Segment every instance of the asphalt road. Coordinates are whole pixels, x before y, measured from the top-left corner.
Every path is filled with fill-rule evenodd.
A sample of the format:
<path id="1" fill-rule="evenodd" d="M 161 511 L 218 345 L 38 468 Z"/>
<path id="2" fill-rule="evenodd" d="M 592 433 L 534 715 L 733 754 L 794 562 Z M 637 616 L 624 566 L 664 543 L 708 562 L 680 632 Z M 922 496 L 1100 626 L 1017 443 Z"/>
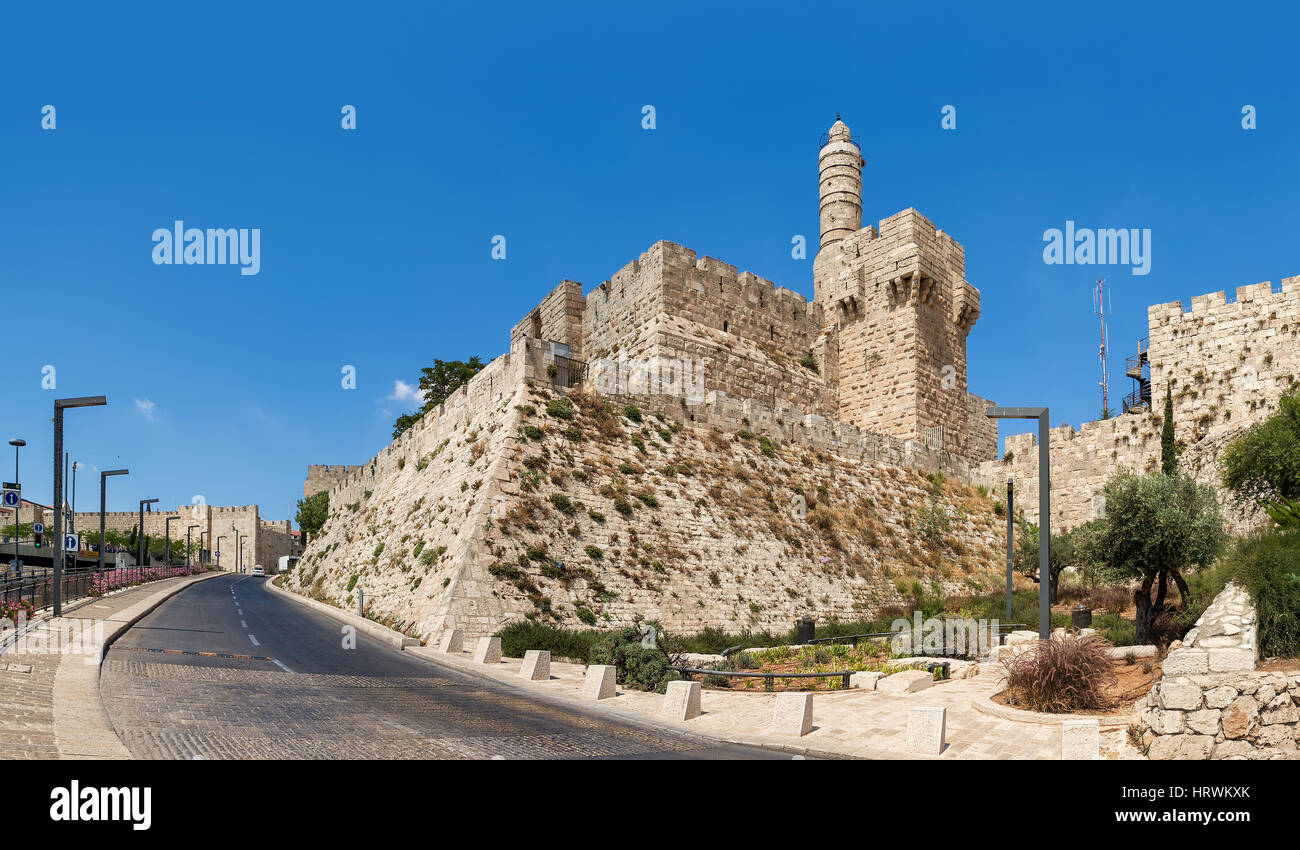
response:
<path id="1" fill-rule="evenodd" d="M 654 726 L 581 712 L 556 699 L 528 694 L 397 650 L 363 634 L 355 634 L 356 648 L 344 648 L 341 622 L 266 590 L 263 578 L 233 575 L 201 582 L 174 597 L 123 634 L 111 647 L 102 669 L 101 692 L 111 720 L 133 757 L 144 759 L 242 758 L 247 759 L 459 758 L 790 759 L 778 751 L 728 745 Z"/>

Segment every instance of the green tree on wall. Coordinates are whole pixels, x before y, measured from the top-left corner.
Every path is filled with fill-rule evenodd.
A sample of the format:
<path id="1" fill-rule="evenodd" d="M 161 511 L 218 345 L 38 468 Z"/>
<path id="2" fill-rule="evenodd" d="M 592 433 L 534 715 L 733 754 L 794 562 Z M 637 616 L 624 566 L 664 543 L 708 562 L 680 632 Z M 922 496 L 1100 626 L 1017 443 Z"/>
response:
<path id="1" fill-rule="evenodd" d="M 297 512 L 295 520 L 303 534 L 304 538 L 303 543 L 307 543 L 309 538 L 314 538 L 324 525 L 328 517 L 329 496 L 327 491 L 322 491 L 304 499 L 299 499 L 297 503 Z"/>
<path id="2" fill-rule="evenodd" d="M 1256 424 L 1226 447 L 1220 459 L 1223 485 L 1233 492 L 1235 501 L 1239 504 L 1265 508 L 1281 526 L 1297 524 L 1300 513 L 1300 391 L 1293 391 L 1279 398 L 1278 408 L 1266 419 Z"/>
<path id="3" fill-rule="evenodd" d="M 444 361 L 436 359 L 434 366 L 424 368 L 419 382 L 419 390 L 424 403 L 420 410 L 414 413 L 401 415 L 395 421 L 393 435 L 394 439 L 415 424 L 424 414 L 440 405 L 453 393 L 480 371 L 485 365 L 478 356 L 473 356 L 467 361 Z"/>
<path id="4" fill-rule="evenodd" d="M 1105 484 L 1106 516 L 1080 541 L 1080 559 L 1099 564 L 1104 577 L 1120 582 L 1139 581 L 1139 588 L 1135 592 L 1137 643 L 1151 643 L 1156 620 L 1165 610 L 1170 581 L 1177 585 L 1184 607 L 1190 595 L 1184 573 L 1210 565 L 1219 554 L 1227 539 L 1214 488 L 1181 475 L 1153 474 L 1145 477 L 1123 470 Z"/>
<path id="5" fill-rule="evenodd" d="M 1162 471 L 1164 475 L 1175 475 L 1177 466 L 1177 459 L 1173 418 L 1173 407 L 1171 387 L 1167 384 L 1161 442 Z"/>

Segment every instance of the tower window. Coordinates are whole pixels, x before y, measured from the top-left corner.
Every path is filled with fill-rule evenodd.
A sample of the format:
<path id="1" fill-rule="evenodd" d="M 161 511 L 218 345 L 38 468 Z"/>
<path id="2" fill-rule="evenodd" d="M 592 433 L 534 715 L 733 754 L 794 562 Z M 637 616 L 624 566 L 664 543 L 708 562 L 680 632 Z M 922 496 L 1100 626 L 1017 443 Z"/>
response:
<path id="1" fill-rule="evenodd" d="M 770 325 L 770 339 L 774 340 L 775 336 L 774 335 L 774 325 Z"/>
<path id="2" fill-rule="evenodd" d="M 729 328 L 729 323 L 726 321 L 724 321 L 723 328 L 724 333 L 727 333 Z"/>

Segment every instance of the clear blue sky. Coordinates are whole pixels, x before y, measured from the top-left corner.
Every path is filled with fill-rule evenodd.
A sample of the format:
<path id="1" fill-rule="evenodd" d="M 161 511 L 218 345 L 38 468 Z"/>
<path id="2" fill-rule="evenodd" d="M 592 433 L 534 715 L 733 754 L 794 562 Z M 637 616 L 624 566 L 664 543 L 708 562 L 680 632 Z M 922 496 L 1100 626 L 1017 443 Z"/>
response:
<path id="1" fill-rule="evenodd" d="M 565 276 L 593 287 L 659 239 L 670 239 L 812 296 L 811 261 L 790 258 L 792 234 L 817 242 L 816 142 L 839 111 L 864 142 L 866 222 L 913 205 L 966 246 L 968 279 L 982 291 L 982 315 L 969 339 L 969 388 L 1005 404 L 1050 404 L 1054 424 L 1097 418 L 1098 329 L 1089 291 L 1100 275 L 1112 282 L 1112 406 L 1127 389 L 1122 358 L 1145 333 L 1147 305 L 1300 273 L 1300 115 L 1295 98 L 1294 13 L 1235 4 L 1148 11 L 1144 5 L 835 4 L 689 4 L 314 4 L 290 12 L 277 4 L 27 5 L 5 9 L 0 57 L 0 328 L 0 437 L 24 436 L 25 495 L 44 502 L 52 497 L 50 413 L 54 397 L 105 393 L 109 407 L 69 413 L 67 447 L 88 468 L 131 467 L 131 477 L 110 483 L 110 509 L 130 509 L 144 496 L 168 503 L 259 504 L 268 518 L 288 517 L 309 463 L 361 463 L 387 444 L 394 416 L 413 405 L 392 397 L 397 379 L 412 383 L 434 358 L 495 357 L 507 348 L 509 327 Z M 153 265 L 151 233 L 179 219 L 198 227 L 261 228 L 261 274 L 241 277 L 236 266 Z M 1122 267 L 1044 265 L 1043 232 L 1069 220 L 1082 226 L 1151 228 L 1151 274 L 1135 277 Z M 94 502 L 93 472 L 80 478 L 78 508 Z M 358 130 L 340 128 L 342 105 L 357 106 Z M 490 259 L 492 235 L 507 236 L 507 260 Z M 42 105 L 57 107 L 57 130 L 40 129 Z M 1256 106 L 1258 130 L 1241 129 L 1242 105 Z M 957 107 L 957 130 L 940 129 L 941 108 Z M 357 367 L 357 390 L 340 388 L 343 365 Z M 656 106 L 657 130 L 640 128 L 644 104 Z M 56 390 L 41 389 L 44 365 L 56 366 Z M 0 476 L 12 477 L 12 454 L 0 450 Z"/>

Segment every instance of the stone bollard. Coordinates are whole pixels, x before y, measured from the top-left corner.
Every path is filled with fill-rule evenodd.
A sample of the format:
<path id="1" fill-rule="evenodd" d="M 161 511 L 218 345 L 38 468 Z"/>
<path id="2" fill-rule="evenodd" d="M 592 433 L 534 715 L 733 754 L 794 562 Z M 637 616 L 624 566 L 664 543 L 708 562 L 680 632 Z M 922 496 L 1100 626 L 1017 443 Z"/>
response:
<path id="1" fill-rule="evenodd" d="M 774 707 L 770 730 L 776 734 L 802 736 L 807 734 L 812 730 L 813 710 L 813 693 L 784 692 L 777 695 Z"/>
<path id="2" fill-rule="evenodd" d="M 439 643 L 439 651 L 446 653 L 460 653 L 463 649 L 463 631 L 460 629 L 451 629 L 444 632 Z"/>
<path id="3" fill-rule="evenodd" d="M 584 698 L 599 700 L 614 697 L 616 693 L 615 685 L 616 681 L 616 667 L 612 665 L 589 665 L 584 682 L 583 693 Z"/>
<path id="4" fill-rule="evenodd" d="M 547 681 L 550 677 L 550 665 L 551 655 L 549 651 L 543 650 L 528 650 L 525 655 L 519 675 L 523 678 L 533 681 Z"/>
<path id="5" fill-rule="evenodd" d="M 668 683 L 661 710 L 664 716 L 677 720 L 689 720 L 701 715 L 701 683 L 694 681 L 674 681 Z"/>
<path id="6" fill-rule="evenodd" d="M 1068 720 L 1062 722 L 1061 733 L 1062 746 L 1061 755 L 1062 760 L 1100 760 L 1100 737 L 1099 722 L 1095 720 Z"/>
<path id="7" fill-rule="evenodd" d="M 474 658 L 475 663 L 494 664 L 501 662 L 501 641 L 499 637 L 485 637 L 479 639 Z"/>
<path id="8" fill-rule="evenodd" d="M 907 751 L 930 755 L 940 755 L 945 748 L 946 726 L 946 707 L 923 707 L 910 710 L 908 717 L 907 738 Z"/>

